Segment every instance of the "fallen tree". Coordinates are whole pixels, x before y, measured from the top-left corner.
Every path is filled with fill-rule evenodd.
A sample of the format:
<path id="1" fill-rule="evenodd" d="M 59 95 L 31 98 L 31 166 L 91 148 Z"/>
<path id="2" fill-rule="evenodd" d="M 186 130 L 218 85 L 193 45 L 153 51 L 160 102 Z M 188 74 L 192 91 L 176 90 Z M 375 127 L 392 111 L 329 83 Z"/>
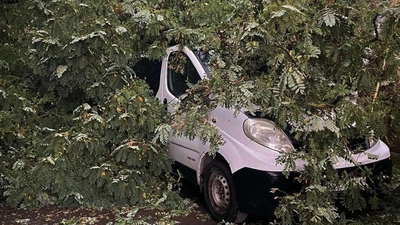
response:
<path id="1" fill-rule="evenodd" d="M 372 136 L 378 138 L 386 134 L 388 129 L 383 119 L 390 115 L 394 121 L 398 121 L 397 104 L 388 104 L 387 100 L 398 93 L 394 88 L 399 59 L 398 30 L 399 8 L 388 1 L 379 2 L 351 1 L 227 1 L 100 1 L 51 1 L 20 1 L 16 4 L 2 5 L 0 64 L 1 68 L 0 87 L 1 187 L 8 202 L 13 205 L 74 204 L 98 205 L 173 202 L 174 195 L 169 199 L 171 188 L 163 177 L 170 171 L 170 162 L 161 143 L 153 141 L 157 126 L 180 128 L 182 123 L 193 129 L 176 129 L 175 134 L 191 137 L 199 134 L 210 143 L 214 154 L 222 142 L 209 124 L 198 122 L 207 119 L 208 112 L 218 106 L 231 107 L 238 110 L 255 105 L 262 114 L 274 118 L 281 127 L 291 124 L 293 134 L 303 145 L 298 151 L 282 156 L 281 161 L 289 171 L 295 171 L 293 160 L 300 159 L 310 162 L 299 179 L 304 185 L 302 192 L 284 197 L 276 215 L 286 224 L 294 223 L 293 217 L 307 224 L 334 224 L 342 220 L 333 202 L 338 196 L 325 187 L 331 183 L 348 185 L 342 203 L 354 209 L 363 209 L 369 203 L 376 205 L 378 199 L 376 190 L 367 190 L 374 196 L 368 201 L 361 196 L 362 185 L 349 181 L 349 177 L 338 175 L 332 168 L 333 159 L 338 156 L 349 157 L 348 140 L 354 137 Z M 196 85 L 189 92 L 171 121 L 151 94 L 146 84 L 134 77 L 133 65 L 141 58 L 161 59 L 165 54 L 165 50 L 171 43 L 184 45 L 213 54 L 209 64 L 213 70 L 210 79 Z M 218 95 L 210 101 L 209 94 Z M 191 116 L 180 117 L 189 111 Z M 376 18 L 385 18 L 381 23 Z"/>

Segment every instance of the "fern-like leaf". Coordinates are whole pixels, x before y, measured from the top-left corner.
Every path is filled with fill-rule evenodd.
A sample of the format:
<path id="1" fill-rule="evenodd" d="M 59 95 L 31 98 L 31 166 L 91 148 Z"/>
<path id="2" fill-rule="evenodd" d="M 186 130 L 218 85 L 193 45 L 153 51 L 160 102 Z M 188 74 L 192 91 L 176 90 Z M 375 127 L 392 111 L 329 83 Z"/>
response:
<path id="1" fill-rule="evenodd" d="M 327 8 L 323 10 L 322 15 L 322 19 L 325 25 L 329 27 L 332 27 L 336 25 L 336 17 L 334 11 L 331 9 Z"/>
<path id="2" fill-rule="evenodd" d="M 160 143 L 165 145 L 169 143 L 171 136 L 172 129 L 171 125 L 167 124 L 160 124 L 160 125 L 156 127 L 155 132 L 156 135 L 155 136 L 153 139 L 154 144 L 155 143 L 159 141 Z"/>

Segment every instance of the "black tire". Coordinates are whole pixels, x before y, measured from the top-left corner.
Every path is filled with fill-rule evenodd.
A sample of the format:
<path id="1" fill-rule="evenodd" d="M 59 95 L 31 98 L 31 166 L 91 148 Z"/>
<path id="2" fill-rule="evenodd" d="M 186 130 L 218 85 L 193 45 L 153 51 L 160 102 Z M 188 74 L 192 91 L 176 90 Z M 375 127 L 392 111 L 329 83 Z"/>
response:
<path id="1" fill-rule="evenodd" d="M 233 222 L 238 223 L 243 222 L 246 218 L 248 214 L 241 213 L 238 209 L 237 202 L 237 198 L 236 194 L 235 187 L 230 169 L 222 162 L 214 160 L 205 168 L 204 175 L 203 185 L 204 189 L 204 193 L 206 205 L 212 218 L 217 221 Z"/>

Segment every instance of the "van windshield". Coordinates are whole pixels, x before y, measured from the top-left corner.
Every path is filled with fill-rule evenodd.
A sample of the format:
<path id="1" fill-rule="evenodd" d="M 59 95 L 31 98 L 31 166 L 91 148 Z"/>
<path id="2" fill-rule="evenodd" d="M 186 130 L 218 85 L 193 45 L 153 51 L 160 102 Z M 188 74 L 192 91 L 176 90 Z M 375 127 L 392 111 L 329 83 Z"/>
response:
<path id="1" fill-rule="evenodd" d="M 209 65 L 210 65 L 210 61 L 214 54 L 213 53 L 208 51 L 208 52 L 200 50 L 194 50 L 193 52 L 199 61 L 200 61 L 203 68 L 207 74 L 207 75 L 211 75 L 210 73 L 211 71 Z"/>

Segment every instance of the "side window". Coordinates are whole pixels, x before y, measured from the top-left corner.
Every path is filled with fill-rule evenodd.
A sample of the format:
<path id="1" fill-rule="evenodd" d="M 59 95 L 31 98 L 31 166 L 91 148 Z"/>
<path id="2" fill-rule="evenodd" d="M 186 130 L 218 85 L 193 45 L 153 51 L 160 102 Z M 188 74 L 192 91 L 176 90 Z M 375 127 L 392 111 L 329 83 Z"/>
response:
<path id="1" fill-rule="evenodd" d="M 159 88 L 160 77 L 161 67 L 161 61 L 152 61 L 146 58 L 143 58 L 138 62 L 134 65 L 133 69 L 137 77 L 145 80 L 146 82 L 150 87 L 154 94 L 156 94 Z"/>
<path id="2" fill-rule="evenodd" d="M 168 72 L 167 81 L 169 90 L 174 96 L 178 97 L 184 93 L 189 88 L 187 83 L 195 84 L 201 79 L 196 69 L 189 58 L 185 54 L 181 52 L 174 52 L 169 55 L 168 61 Z"/>

